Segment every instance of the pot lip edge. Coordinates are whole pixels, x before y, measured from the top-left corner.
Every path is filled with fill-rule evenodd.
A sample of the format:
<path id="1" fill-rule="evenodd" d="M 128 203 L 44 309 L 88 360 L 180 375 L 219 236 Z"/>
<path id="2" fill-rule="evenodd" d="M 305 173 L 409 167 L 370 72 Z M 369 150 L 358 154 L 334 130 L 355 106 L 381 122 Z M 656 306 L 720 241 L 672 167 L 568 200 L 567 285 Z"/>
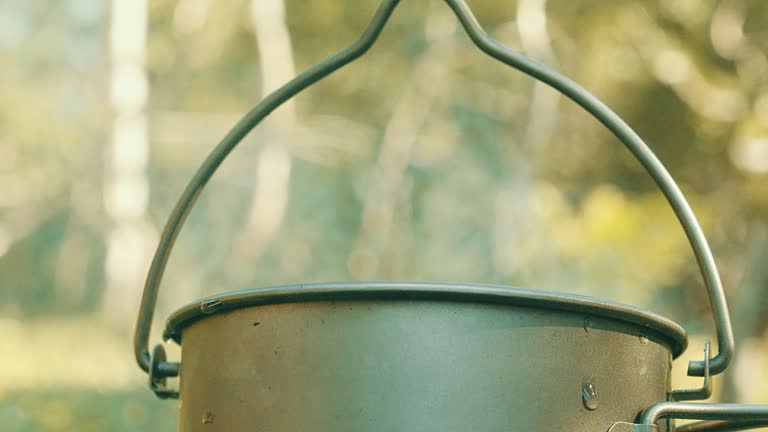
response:
<path id="1" fill-rule="evenodd" d="M 688 339 L 686 331 L 676 322 L 657 313 L 633 306 L 596 297 L 559 292 L 490 284 L 431 281 L 347 281 L 292 284 L 242 290 L 208 296 L 179 308 L 168 317 L 163 335 L 165 341 L 173 340 L 181 346 L 181 334 L 186 327 L 207 317 L 228 311 L 257 306 L 289 303 L 376 300 L 447 301 L 507 305 L 576 313 L 618 321 L 649 330 L 660 336 L 675 359 L 687 349 Z"/>

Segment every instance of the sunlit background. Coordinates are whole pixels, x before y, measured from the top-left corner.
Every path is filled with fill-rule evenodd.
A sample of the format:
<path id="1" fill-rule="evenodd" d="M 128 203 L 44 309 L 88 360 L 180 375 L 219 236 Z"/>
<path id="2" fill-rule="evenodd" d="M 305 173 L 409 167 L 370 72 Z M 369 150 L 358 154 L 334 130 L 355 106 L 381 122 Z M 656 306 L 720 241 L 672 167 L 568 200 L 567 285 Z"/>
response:
<path id="1" fill-rule="evenodd" d="M 691 347 L 675 365 L 674 387 L 696 386 L 700 380 L 683 377 L 687 358 L 701 358 L 704 340 L 714 336 L 706 294 L 684 234 L 656 186 L 618 141 L 579 108 L 550 89 L 487 58 L 471 45 L 448 8 L 437 0 L 404 0 L 377 45 L 365 57 L 306 91 L 247 137 L 209 184 L 179 238 L 162 286 L 156 331 L 171 311 L 203 295 L 284 283 L 368 279 L 419 279 L 496 283 L 598 296 L 647 308 L 677 320 L 691 333 Z M 144 277 L 162 226 L 182 188 L 211 148 L 253 104 L 293 76 L 356 39 L 376 7 L 376 0 L 64 0 L 56 1 L 0 0 L 0 428 L 5 431 L 175 431 L 176 403 L 154 399 L 131 353 L 131 334 Z M 738 349 L 734 366 L 715 381 L 717 401 L 768 402 L 768 91 L 768 2 L 761 0 L 475 0 L 470 2 L 480 20 L 498 40 L 566 73 L 609 104 L 647 140 L 678 181 L 700 219 L 720 265 L 735 325 Z"/>

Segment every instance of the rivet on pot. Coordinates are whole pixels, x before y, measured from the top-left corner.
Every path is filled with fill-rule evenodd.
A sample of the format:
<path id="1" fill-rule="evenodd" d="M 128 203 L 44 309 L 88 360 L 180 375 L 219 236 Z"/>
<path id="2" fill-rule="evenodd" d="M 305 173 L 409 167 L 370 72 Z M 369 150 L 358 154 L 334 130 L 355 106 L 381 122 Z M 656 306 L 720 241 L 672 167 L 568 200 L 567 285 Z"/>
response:
<path id="1" fill-rule="evenodd" d="M 591 330 L 592 326 L 592 322 L 590 318 L 588 317 L 584 319 L 584 322 L 583 327 L 584 329 L 588 334 Z"/>
<path id="2" fill-rule="evenodd" d="M 582 400 L 585 408 L 591 411 L 597 409 L 599 404 L 599 395 L 596 387 L 591 378 L 584 379 L 582 386 Z"/>

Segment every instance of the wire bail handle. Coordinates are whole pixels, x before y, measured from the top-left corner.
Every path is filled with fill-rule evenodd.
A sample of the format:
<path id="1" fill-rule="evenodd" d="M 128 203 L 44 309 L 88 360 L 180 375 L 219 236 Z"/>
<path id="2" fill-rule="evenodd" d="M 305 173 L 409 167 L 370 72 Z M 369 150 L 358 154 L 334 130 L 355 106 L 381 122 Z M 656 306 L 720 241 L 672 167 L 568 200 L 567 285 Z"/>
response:
<path id="1" fill-rule="evenodd" d="M 710 248 L 696 217 L 675 181 L 650 148 L 628 124 L 604 103 L 566 76 L 503 45 L 489 36 L 478 22 L 465 0 L 445 0 L 474 44 L 483 52 L 501 62 L 547 84 L 575 102 L 596 118 L 620 140 L 643 166 L 661 190 L 675 213 L 691 245 L 707 290 L 717 335 L 718 351 L 715 357 L 701 361 L 690 361 L 687 373 L 692 376 L 705 376 L 708 362 L 710 374 L 715 375 L 724 371 L 732 360 L 734 345 L 732 326 L 718 270 Z M 204 187 L 222 162 L 250 131 L 275 109 L 306 88 L 360 57 L 374 44 L 400 0 L 383 0 L 360 38 L 350 45 L 301 73 L 261 101 L 238 122 L 212 151 L 189 182 L 168 219 L 163 231 L 146 279 L 134 336 L 134 354 L 139 366 L 150 374 L 153 389 L 161 390 L 162 378 L 178 375 L 179 363 L 165 361 L 163 347 L 154 349 L 151 356 L 148 348 L 149 336 L 160 284 L 169 256 L 179 232 L 190 210 Z"/>

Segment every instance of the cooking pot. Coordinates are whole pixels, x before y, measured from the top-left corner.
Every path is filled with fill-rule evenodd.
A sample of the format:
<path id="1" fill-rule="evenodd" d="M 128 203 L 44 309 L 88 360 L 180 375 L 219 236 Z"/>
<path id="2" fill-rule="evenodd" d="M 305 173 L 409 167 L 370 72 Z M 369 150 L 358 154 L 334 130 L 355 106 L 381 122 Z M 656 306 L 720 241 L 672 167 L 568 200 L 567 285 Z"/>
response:
<path id="1" fill-rule="evenodd" d="M 218 144 L 187 186 L 166 224 L 146 281 L 133 344 L 137 362 L 148 373 L 150 387 L 160 398 L 179 398 L 179 431 L 349 432 L 438 431 L 442 432 L 561 431 L 577 432 L 674 431 L 673 418 L 710 420 L 679 427 L 678 431 L 726 431 L 768 424 L 768 405 L 721 404 L 680 402 L 707 399 L 712 391 L 710 376 L 725 371 L 735 351 L 731 323 L 715 260 L 695 216 L 673 178 L 642 139 L 612 110 L 569 78 L 500 44 L 485 33 L 464 0 L 445 0 L 475 45 L 486 54 L 555 88 L 595 116 L 633 153 L 662 190 L 688 236 L 707 289 L 717 332 L 717 353 L 711 357 L 708 342 L 702 360 L 689 363 L 688 375 L 703 377 L 701 389 L 671 390 L 670 365 L 688 346 L 685 331 L 673 321 L 642 309 L 589 297 L 517 288 L 466 283 L 389 281 L 318 283 L 255 289 L 208 297 L 181 309 L 169 317 L 163 337 L 182 345 L 182 362 L 168 361 L 162 344 L 148 350 L 149 335 L 161 277 L 177 234 L 201 190 L 227 155 L 256 124 L 297 93 L 362 55 L 373 45 L 399 0 L 383 0 L 362 36 L 351 45 L 302 73 L 255 106 Z M 168 388 L 167 378 L 179 376 L 179 391 Z"/>

